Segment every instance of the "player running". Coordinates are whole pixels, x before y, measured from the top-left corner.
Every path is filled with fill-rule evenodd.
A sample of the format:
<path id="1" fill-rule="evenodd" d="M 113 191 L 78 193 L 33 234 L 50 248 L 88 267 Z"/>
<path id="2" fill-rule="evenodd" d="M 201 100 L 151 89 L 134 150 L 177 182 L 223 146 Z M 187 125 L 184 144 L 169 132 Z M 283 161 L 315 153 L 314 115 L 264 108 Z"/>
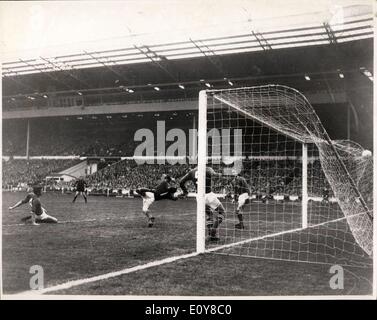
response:
<path id="1" fill-rule="evenodd" d="M 205 201 L 206 223 L 210 238 L 211 241 L 219 241 L 218 228 L 222 222 L 224 218 L 224 214 L 225 210 L 222 204 L 212 190 L 212 177 L 219 177 L 222 175 L 220 173 L 216 173 L 211 167 L 206 167 L 206 176 Z M 190 170 L 187 174 L 180 179 L 180 187 L 182 190 L 184 196 L 188 195 L 188 191 L 185 184 L 189 181 L 193 181 L 197 190 L 197 182 L 198 168 L 193 168 L 195 169 Z M 216 214 L 215 220 L 213 216 L 215 212 Z"/>
<path id="2" fill-rule="evenodd" d="M 232 182 L 232 183 L 234 190 L 234 199 L 237 203 L 237 207 L 235 212 L 239 221 L 239 223 L 235 225 L 235 228 L 240 229 L 244 229 L 243 218 L 242 209 L 243 211 L 244 205 L 248 203 L 250 194 L 251 193 L 250 188 L 245 178 L 243 177 L 239 174 L 237 174 L 234 178 Z"/>
<path id="3" fill-rule="evenodd" d="M 81 176 L 74 184 L 73 186 L 76 188 L 76 192 L 73 200 L 72 202 L 73 204 L 80 193 L 83 197 L 85 201 L 85 203 L 87 203 L 87 199 L 86 190 L 87 184 L 83 178 Z"/>
<path id="4" fill-rule="evenodd" d="M 53 217 L 48 215 L 46 209 L 42 207 L 41 201 L 39 199 L 42 193 L 42 186 L 33 186 L 32 192 L 28 193 L 26 197 L 18 202 L 13 206 L 9 207 L 9 210 L 12 210 L 24 204 L 29 203 L 31 207 L 31 215 L 28 216 L 21 219 L 24 223 L 31 219 L 31 225 L 39 225 L 39 223 L 56 223 L 59 221 Z"/>
<path id="5" fill-rule="evenodd" d="M 161 201 L 159 200 L 167 199 L 175 201 L 179 198 L 175 195 L 177 188 L 170 185 L 176 181 L 168 175 L 164 174 L 162 177 L 162 182 L 154 189 L 149 189 L 145 188 L 134 190 L 143 198 L 143 206 L 142 211 L 146 216 L 148 220 L 148 227 L 152 227 L 154 225 L 155 219 L 149 210 L 150 206 L 156 201 Z"/>

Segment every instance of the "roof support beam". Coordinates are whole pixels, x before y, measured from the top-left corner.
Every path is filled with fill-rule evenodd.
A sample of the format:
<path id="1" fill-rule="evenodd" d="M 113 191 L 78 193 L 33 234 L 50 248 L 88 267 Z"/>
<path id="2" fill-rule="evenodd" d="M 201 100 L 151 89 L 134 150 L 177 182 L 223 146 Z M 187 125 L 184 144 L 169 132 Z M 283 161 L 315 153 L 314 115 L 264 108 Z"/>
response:
<path id="1" fill-rule="evenodd" d="M 62 84 L 67 88 L 71 90 L 74 90 L 72 86 L 69 85 L 55 77 L 51 75 L 51 72 L 43 72 L 43 70 L 41 70 L 33 65 L 28 63 L 27 61 L 20 59 L 18 60 L 33 68 L 51 79 Z"/>
<path id="2" fill-rule="evenodd" d="M 35 88 L 34 88 L 29 85 L 24 84 L 22 81 L 18 80 L 16 80 L 14 76 L 8 76 L 3 74 L 2 76 L 6 79 L 9 79 L 17 84 L 22 86 L 23 87 L 28 89 L 35 90 Z"/>
<path id="3" fill-rule="evenodd" d="M 272 49 L 272 47 L 260 32 L 257 33 L 253 31 L 252 32 L 253 36 L 254 36 L 263 50 L 268 50 Z"/>
<path id="4" fill-rule="evenodd" d="M 120 78 L 127 83 L 128 82 L 130 82 L 130 79 L 122 74 L 121 74 L 113 68 L 102 61 L 93 55 L 94 54 L 99 53 L 97 52 L 88 52 L 84 50 L 85 53 L 89 56 L 96 60 L 96 61 L 100 63 L 113 73 L 118 77 Z"/>
<path id="5" fill-rule="evenodd" d="M 324 24 L 323 22 L 323 25 L 326 31 L 328 37 L 331 44 L 336 44 L 337 42 L 337 38 L 334 32 L 329 24 L 325 22 Z"/>
<path id="6" fill-rule="evenodd" d="M 138 47 L 137 45 L 133 46 L 137 49 L 155 64 L 162 69 L 165 73 L 169 75 L 170 78 L 177 82 L 179 82 L 179 81 L 178 77 L 174 74 L 175 73 L 172 69 L 171 71 L 171 67 L 167 62 L 168 60 L 164 57 L 159 55 L 154 51 L 153 51 L 147 46 Z M 145 48 L 145 50 L 142 49 Z"/>
<path id="7" fill-rule="evenodd" d="M 74 79 L 83 84 L 88 88 L 90 88 L 90 85 L 86 82 L 80 79 L 73 74 L 67 70 L 62 68 L 57 64 L 46 58 L 42 57 L 40 57 L 40 58 L 53 66 L 57 68 L 61 71 L 67 74 Z M 68 66 L 70 67 L 69 64 Z"/>
<path id="8" fill-rule="evenodd" d="M 206 50 L 212 54 L 210 55 L 209 56 L 206 52 L 206 51 L 202 50 L 201 46 L 197 44 L 194 40 L 190 38 L 190 40 L 194 45 L 210 62 L 216 69 L 222 77 L 226 77 L 227 76 L 222 63 L 220 59 L 216 53 L 206 45 L 202 43 L 202 44 L 206 49 Z"/>

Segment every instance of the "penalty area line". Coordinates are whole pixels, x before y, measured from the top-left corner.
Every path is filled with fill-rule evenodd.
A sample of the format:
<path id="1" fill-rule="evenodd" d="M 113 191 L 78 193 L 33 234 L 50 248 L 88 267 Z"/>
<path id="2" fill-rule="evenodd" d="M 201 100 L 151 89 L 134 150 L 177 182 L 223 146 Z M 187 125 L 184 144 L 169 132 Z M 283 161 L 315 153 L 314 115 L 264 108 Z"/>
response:
<path id="1" fill-rule="evenodd" d="M 57 285 L 38 290 L 30 290 L 15 294 L 9 295 L 15 297 L 25 297 L 23 298 L 31 297 L 37 295 L 41 295 L 52 292 L 62 290 L 70 289 L 70 288 L 90 283 L 108 279 L 131 273 L 166 264 L 174 262 L 180 260 L 189 258 L 194 257 L 201 253 L 194 252 L 194 253 L 171 257 L 160 260 L 153 261 L 145 264 L 132 267 L 113 272 L 87 278 L 70 281 Z"/>

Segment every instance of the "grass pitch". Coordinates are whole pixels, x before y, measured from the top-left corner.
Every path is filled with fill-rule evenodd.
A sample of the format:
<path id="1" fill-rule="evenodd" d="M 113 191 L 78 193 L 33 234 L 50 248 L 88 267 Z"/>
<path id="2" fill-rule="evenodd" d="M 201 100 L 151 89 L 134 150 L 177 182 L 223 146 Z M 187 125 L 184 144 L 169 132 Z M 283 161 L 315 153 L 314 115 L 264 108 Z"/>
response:
<path id="1" fill-rule="evenodd" d="M 15 193 L 3 192 L 2 210 L 3 236 L 3 293 L 10 294 L 29 290 L 30 266 L 39 265 L 44 269 L 45 288 L 70 281 L 87 278 L 112 272 L 158 260 L 195 251 L 196 231 L 196 200 L 160 201 L 155 203 L 151 209 L 157 220 L 153 228 L 147 228 L 146 219 L 141 211 L 141 199 L 130 199 L 97 197 L 91 196 L 86 205 L 81 197 L 72 205 L 73 195 L 64 195 L 56 193 L 47 193 L 42 196 L 42 202 L 48 213 L 58 218 L 60 223 L 56 225 L 43 224 L 37 227 L 21 224 L 19 220 L 29 212 L 28 204 L 9 213 L 7 207 L 24 197 L 25 193 Z M 212 253 L 206 254 L 139 271 L 54 292 L 52 294 L 125 295 L 223 296 L 285 295 L 366 295 L 372 292 L 372 268 L 345 267 L 344 290 L 334 290 L 330 288 L 329 282 L 332 275 L 329 271 L 330 265 L 313 264 L 236 256 Z"/>

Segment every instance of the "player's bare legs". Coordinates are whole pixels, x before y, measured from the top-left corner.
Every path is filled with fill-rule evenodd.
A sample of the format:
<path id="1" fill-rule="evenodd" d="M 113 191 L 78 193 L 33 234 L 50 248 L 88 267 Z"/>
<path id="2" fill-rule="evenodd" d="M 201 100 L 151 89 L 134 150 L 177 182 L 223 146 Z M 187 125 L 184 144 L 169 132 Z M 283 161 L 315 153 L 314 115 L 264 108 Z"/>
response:
<path id="1" fill-rule="evenodd" d="M 237 196 L 237 207 L 235 213 L 238 219 L 239 223 L 238 222 L 235 226 L 236 229 L 244 229 L 243 217 L 243 213 L 242 212 L 245 205 L 249 200 L 249 196 L 247 193 L 243 193 L 245 194 L 241 194 L 238 198 Z"/>
<path id="2" fill-rule="evenodd" d="M 29 222 L 29 219 L 33 225 L 37 225 L 40 223 L 58 223 L 58 219 L 52 216 L 48 215 L 46 209 L 42 208 L 43 212 L 41 215 L 38 216 L 37 214 L 34 218 L 34 224 L 33 221 L 33 212 L 32 214 L 21 219 L 22 222 L 27 223 Z"/>
<path id="3" fill-rule="evenodd" d="M 87 202 L 87 197 L 85 193 L 85 190 L 84 192 L 80 191 L 76 191 L 74 198 L 72 202 L 73 203 L 75 202 L 79 194 L 81 194 L 83 197 L 85 201 L 86 204 Z"/>
<path id="4" fill-rule="evenodd" d="M 154 198 L 154 193 L 146 191 L 142 189 L 138 190 L 135 191 L 142 197 L 143 201 L 143 206 L 142 210 L 145 215 L 147 218 L 148 223 L 148 227 L 152 227 L 154 225 L 155 219 L 151 213 L 150 214 L 149 207 L 151 206 L 155 199 Z"/>
<path id="5" fill-rule="evenodd" d="M 79 193 L 80 192 L 76 191 L 74 198 L 72 202 L 73 204 L 75 202 L 79 194 Z"/>
<path id="6" fill-rule="evenodd" d="M 152 227 L 154 223 L 155 219 L 153 215 L 151 214 L 150 213 L 148 209 L 147 211 L 143 211 L 146 216 L 148 220 L 148 227 Z"/>

